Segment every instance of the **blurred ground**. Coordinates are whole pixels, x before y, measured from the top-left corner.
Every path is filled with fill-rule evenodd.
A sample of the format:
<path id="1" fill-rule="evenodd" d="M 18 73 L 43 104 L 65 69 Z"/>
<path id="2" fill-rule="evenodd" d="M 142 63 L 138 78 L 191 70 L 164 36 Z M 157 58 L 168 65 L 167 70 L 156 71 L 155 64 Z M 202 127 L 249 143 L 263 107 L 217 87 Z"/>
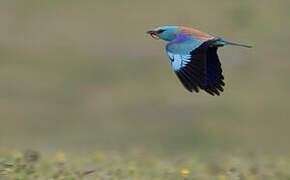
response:
<path id="1" fill-rule="evenodd" d="M 180 154 L 165 158 L 162 153 L 158 155 L 149 154 L 141 150 L 124 153 L 114 152 L 106 152 L 98 151 L 94 153 L 90 153 L 83 156 L 77 155 L 67 154 L 62 151 L 50 156 L 43 156 L 37 152 L 31 150 L 22 152 L 1 148 L 0 155 L 6 158 L 0 158 L 0 179 L 27 180 L 42 180 L 46 179 L 53 180 L 88 180 L 92 179 L 97 180 L 126 179 L 153 180 L 157 179 L 162 180 L 192 180 L 196 179 L 213 180 L 274 180 L 272 179 L 286 180 L 290 178 L 289 167 L 289 158 L 282 156 L 269 156 L 260 154 L 256 156 L 250 154 L 246 155 L 235 155 L 227 153 L 220 153 L 206 157 L 199 154 Z"/>
<path id="2" fill-rule="evenodd" d="M 290 64 L 288 52 L 290 48 L 289 17 L 290 1 L 285 0 L 273 1 L 232 1 L 226 0 L 214 1 L 202 0 L 192 1 L 154 0 L 140 1 L 125 0 L 119 1 L 87 0 L 83 1 L 69 0 L 52 0 L 48 1 L 30 0 L 1 0 L 0 5 L 0 124 L 0 145 L 16 148 L 31 148 L 46 151 L 56 151 L 60 149 L 67 151 L 90 151 L 97 148 L 123 150 L 138 147 L 151 151 L 162 149 L 169 151 L 197 151 L 201 149 L 211 151 L 262 151 L 280 153 L 288 152 L 290 148 L 288 141 L 290 135 L 289 128 L 289 70 Z M 211 97 L 204 93 L 192 94 L 185 91 L 172 71 L 164 50 L 165 42 L 151 40 L 146 31 L 161 25 L 182 25 L 196 28 L 232 41 L 254 45 L 253 49 L 230 47 L 220 49 L 219 53 L 223 66 L 226 84 L 225 93 L 220 97 Z"/>

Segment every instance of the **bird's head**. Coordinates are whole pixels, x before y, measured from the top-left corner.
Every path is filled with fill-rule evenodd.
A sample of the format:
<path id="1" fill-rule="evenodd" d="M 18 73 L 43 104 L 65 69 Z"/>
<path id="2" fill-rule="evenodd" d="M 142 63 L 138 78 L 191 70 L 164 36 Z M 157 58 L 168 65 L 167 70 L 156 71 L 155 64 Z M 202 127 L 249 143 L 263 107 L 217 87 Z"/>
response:
<path id="1" fill-rule="evenodd" d="M 148 31 L 147 33 L 151 35 L 154 39 L 162 39 L 166 41 L 171 41 L 175 39 L 177 34 L 179 33 L 179 31 L 178 26 L 166 26 L 164 27 L 159 27 L 153 30 Z"/>

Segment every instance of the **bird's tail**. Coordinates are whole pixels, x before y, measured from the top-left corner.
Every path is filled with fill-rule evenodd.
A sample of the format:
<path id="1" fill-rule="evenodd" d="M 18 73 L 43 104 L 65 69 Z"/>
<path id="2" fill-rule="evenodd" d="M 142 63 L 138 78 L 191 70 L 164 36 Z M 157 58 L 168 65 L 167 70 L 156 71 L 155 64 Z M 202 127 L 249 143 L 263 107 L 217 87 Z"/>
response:
<path id="1" fill-rule="evenodd" d="M 221 45 L 231 45 L 243 47 L 250 48 L 252 48 L 252 46 L 238 43 L 235 43 L 224 40 L 220 39 L 222 40 L 218 40 L 217 43 Z"/>

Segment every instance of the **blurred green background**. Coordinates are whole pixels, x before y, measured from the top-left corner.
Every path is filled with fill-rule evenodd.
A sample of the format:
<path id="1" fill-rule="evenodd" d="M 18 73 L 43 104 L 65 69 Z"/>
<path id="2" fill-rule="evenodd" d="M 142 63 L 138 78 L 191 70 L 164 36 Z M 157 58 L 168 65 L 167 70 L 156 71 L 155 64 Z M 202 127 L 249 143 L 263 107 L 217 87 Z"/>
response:
<path id="1" fill-rule="evenodd" d="M 282 153 L 290 150 L 289 142 L 290 132 L 289 94 L 290 88 L 289 78 L 290 22 L 290 0 L 237 1 L 223 0 L 216 1 L 202 0 L 191 1 L 187 0 L 136 1 L 130 0 L 111 1 L 103 0 L 51 0 L 47 1 L 33 0 L 1 0 L 0 5 L 0 124 L 0 145 L 18 148 L 31 148 L 47 151 L 52 151 L 62 149 L 68 151 L 90 151 L 96 149 L 125 150 L 138 147 L 150 151 L 159 149 L 168 151 L 194 151 L 199 150 L 218 151 L 265 151 Z M 219 50 L 224 72 L 226 85 L 224 94 L 219 97 L 212 97 L 204 93 L 194 94 L 188 93 L 182 86 L 173 72 L 164 49 L 165 42 L 152 40 L 145 32 L 162 25 L 181 25 L 195 28 L 222 37 L 227 40 L 254 45 L 252 49 L 233 47 L 226 47 Z"/>

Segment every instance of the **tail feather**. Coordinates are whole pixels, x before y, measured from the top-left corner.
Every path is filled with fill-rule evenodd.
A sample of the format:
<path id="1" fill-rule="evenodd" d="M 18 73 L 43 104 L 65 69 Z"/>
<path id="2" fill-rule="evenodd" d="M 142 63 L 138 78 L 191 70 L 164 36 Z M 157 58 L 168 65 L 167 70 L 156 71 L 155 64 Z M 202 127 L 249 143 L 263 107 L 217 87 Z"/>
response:
<path id="1" fill-rule="evenodd" d="M 235 43 L 227 41 L 220 39 L 222 40 L 218 40 L 217 43 L 217 44 L 222 45 L 231 45 L 243 47 L 250 48 L 252 48 L 252 46 L 238 43 Z"/>
<path id="2" fill-rule="evenodd" d="M 230 45 L 239 46 L 248 48 L 252 48 L 252 46 L 238 43 L 228 42 L 225 44 Z"/>

